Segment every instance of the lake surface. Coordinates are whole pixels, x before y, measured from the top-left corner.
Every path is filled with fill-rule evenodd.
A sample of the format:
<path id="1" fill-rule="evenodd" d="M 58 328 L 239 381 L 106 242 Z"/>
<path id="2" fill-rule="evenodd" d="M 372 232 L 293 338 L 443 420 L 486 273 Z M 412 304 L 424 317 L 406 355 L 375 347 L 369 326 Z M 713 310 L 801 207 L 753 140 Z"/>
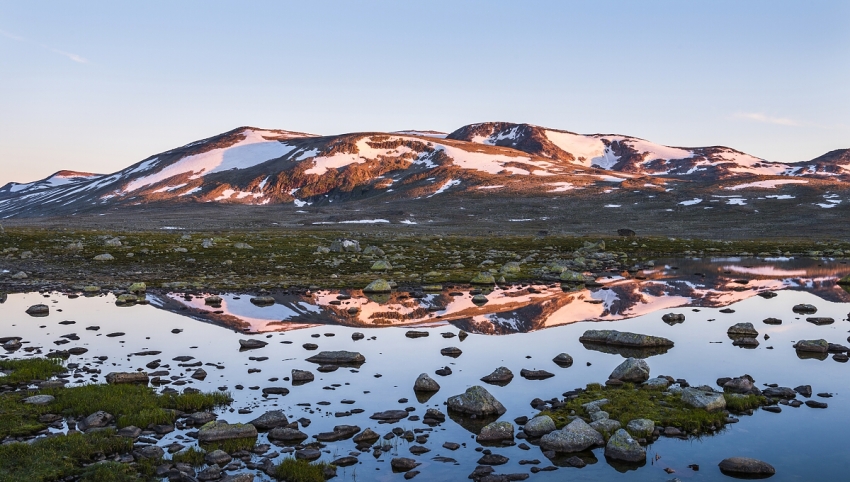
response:
<path id="1" fill-rule="evenodd" d="M 558 285 L 520 286 L 488 293 L 489 302 L 480 307 L 473 304 L 467 289 L 424 294 L 420 298 L 395 294 L 374 301 L 358 291 L 345 292 L 351 299 L 338 300 L 338 292 L 319 291 L 310 295 L 275 294 L 277 304 L 263 308 L 251 304 L 248 296 L 224 295 L 221 308 L 209 308 L 199 296 L 188 300 L 182 293 L 148 297 L 152 304 L 118 308 L 112 295 L 70 298 L 65 293 L 34 293 L 11 295 L 0 307 L 0 336 L 21 336 L 25 348 L 42 347 L 29 353 L 22 350 L 4 355 L 15 358 L 79 346 L 90 350 L 68 361 L 100 367 L 102 374 L 71 379 L 77 383 L 100 382 L 109 371 L 133 371 L 158 358 L 190 386 L 204 390 L 229 389 L 235 402 L 219 414 L 227 422 L 248 422 L 270 409 L 282 409 L 291 420 L 305 416 L 313 422 L 304 432 L 312 436 L 341 424 L 356 425 L 384 434 L 395 428 L 427 428 L 420 420 L 380 426 L 368 417 L 375 412 L 410 407 L 421 417 L 430 406 L 445 411 L 444 401 L 473 385 L 484 385 L 508 410 L 499 420 L 535 415 L 529 403 L 534 398 L 549 399 L 592 382 L 604 382 L 624 356 L 588 348 L 577 340 L 587 329 L 613 329 L 666 337 L 676 342 L 668 352 L 646 358 L 654 376 L 663 375 L 686 379 L 692 385 L 714 385 L 717 378 L 750 374 L 761 388 L 767 382 L 789 387 L 810 384 L 814 393 L 830 392 L 827 410 L 783 406 L 779 414 L 758 411 L 712 436 L 686 440 L 663 437 L 647 447 L 647 465 L 621 473 L 605 461 L 602 447 L 593 451 L 598 461 L 582 469 L 566 468 L 531 475 L 530 480 L 716 480 L 725 478 L 716 467 L 720 460 L 733 456 L 755 457 L 771 463 L 778 472 L 771 480 L 842 480 L 850 473 L 850 462 L 842 443 L 850 423 L 848 364 L 831 359 L 799 358 L 792 346 L 796 340 L 824 338 L 831 343 L 848 344 L 850 294 L 834 283 L 850 271 L 849 265 L 828 259 L 660 259 L 654 268 L 599 278 L 600 287 L 566 292 Z M 474 435 L 449 418 L 431 432 L 426 455 L 411 456 L 408 441 L 391 439 L 392 451 L 375 459 L 370 451 L 359 455 L 360 464 L 338 470 L 337 480 L 401 480 L 390 468 L 388 460 L 399 455 L 419 460 L 420 480 L 466 480 L 480 457 Z M 343 368 L 331 373 L 320 373 L 304 359 L 318 352 L 304 349 L 303 343 L 315 343 L 322 350 L 346 350 L 362 352 L 367 361 L 358 369 Z M 540 468 L 551 464 L 535 445 L 528 452 L 514 446 L 491 449 L 511 461 L 495 468 L 497 473 L 528 472 L 531 466 L 518 464 L 522 459 L 540 459 Z M 725 330 L 739 322 L 752 322 L 760 334 L 757 349 L 734 347 Z M 441 384 L 441 390 L 428 400 L 419 402 L 412 389 L 416 377 L 425 371 Z M 179 368 L 172 358 L 183 355 L 223 367 L 205 366 L 208 376 L 203 382 L 187 378 L 194 369 Z M 500 365 L 512 369 L 515 379 L 503 388 L 478 381 Z M 802 302 L 817 306 L 817 316 L 835 318 L 834 324 L 816 326 L 791 309 Z M 327 444 L 322 460 L 330 461 L 356 450 L 351 439 Z M 294 369 L 312 370 L 317 379 L 300 387 L 283 380 Z M 556 376 L 546 380 L 527 380 L 518 376 L 522 368 L 551 370 Z M 24 313 L 27 307 L 42 302 L 52 307 L 50 316 L 37 319 Z M 238 340 L 254 336 L 270 344 L 258 350 L 240 351 Z M 575 358 L 572 367 L 560 368 L 550 360 L 563 351 Z M 259 389 L 274 386 L 289 387 L 289 395 L 264 397 Z M 660 320 L 664 313 L 683 313 L 687 320 L 671 326 Z M 440 348 L 458 346 L 464 353 L 458 358 L 440 356 Z M 459 327 L 471 333 L 464 341 L 440 337 L 443 332 L 458 333 Z M 412 339 L 404 334 L 413 328 L 429 331 L 429 337 Z M 467 444 L 454 452 L 440 447 L 447 441 Z M 454 373 L 443 378 L 433 372 L 448 365 Z M 68 334 L 76 334 L 80 340 L 54 346 Z M 362 408 L 365 412 L 339 418 L 333 414 Z M 130 356 L 145 350 L 163 351 L 157 356 Z M 781 326 L 762 323 L 769 316 L 783 320 Z M 165 436 L 160 445 L 168 445 L 180 431 Z M 778 295 L 768 300 L 757 294 L 774 290 Z M 355 342 L 350 336 L 359 330 L 367 337 Z M 456 463 L 435 461 L 438 456 L 454 458 Z M 109 357 L 98 366 L 95 356 Z M 270 357 L 264 362 L 249 357 Z M 687 468 L 698 463 L 699 472 Z"/>

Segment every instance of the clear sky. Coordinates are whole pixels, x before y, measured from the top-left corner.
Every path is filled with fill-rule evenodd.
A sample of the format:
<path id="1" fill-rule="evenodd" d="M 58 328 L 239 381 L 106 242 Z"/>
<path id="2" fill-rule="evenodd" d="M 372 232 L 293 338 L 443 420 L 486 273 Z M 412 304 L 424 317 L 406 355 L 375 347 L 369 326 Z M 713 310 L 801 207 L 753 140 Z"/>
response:
<path id="1" fill-rule="evenodd" d="M 496 1 L 209 1 L 0 1 L 0 183 L 34 181 L 60 169 L 111 173 L 153 154 L 244 125 L 326 134 L 409 129 L 453 130 L 465 124 L 486 121 L 524 122 L 583 133 L 623 133 L 674 146 L 726 145 L 774 161 L 808 160 L 833 149 L 850 147 L 850 1 L 719 1 Z"/>

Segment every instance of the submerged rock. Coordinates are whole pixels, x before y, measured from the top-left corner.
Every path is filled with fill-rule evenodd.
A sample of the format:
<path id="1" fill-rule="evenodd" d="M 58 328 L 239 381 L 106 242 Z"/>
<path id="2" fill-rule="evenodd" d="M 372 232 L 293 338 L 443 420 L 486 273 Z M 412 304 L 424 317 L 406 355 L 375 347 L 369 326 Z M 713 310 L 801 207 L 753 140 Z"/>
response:
<path id="1" fill-rule="evenodd" d="M 774 467 L 767 463 L 757 459 L 742 457 L 731 457 L 720 462 L 719 467 L 724 474 L 730 474 L 735 476 L 756 477 L 761 477 L 774 475 L 775 471 Z"/>
<path id="2" fill-rule="evenodd" d="M 465 393 L 451 397 L 447 401 L 447 405 L 449 409 L 463 414 L 480 416 L 489 415 L 503 415 L 506 411 L 505 407 L 497 400 L 484 388 L 480 386 L 473 386 L 467 389 Z"/>

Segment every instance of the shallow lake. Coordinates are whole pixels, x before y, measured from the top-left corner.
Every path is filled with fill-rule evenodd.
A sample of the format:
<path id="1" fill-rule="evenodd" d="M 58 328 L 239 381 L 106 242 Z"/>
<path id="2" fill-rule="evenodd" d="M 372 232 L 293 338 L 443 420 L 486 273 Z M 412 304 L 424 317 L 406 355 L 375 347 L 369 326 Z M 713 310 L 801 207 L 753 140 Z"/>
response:
<path id="1" fill-rule="evenodd" d="M 342 424 L 369 427 L 382 435 L 394 428 L 429 428 L 420 421 L 403 420 L 394 425 L 379 425 L 368 417 L 378 411 L 413 407 L 412 415 L 422 416 L 429 406 L 445 411 L 444 401 L 473 385 L 484 385 L 508 410 L 499 420 L 535 415 L 532 398 L 550 399 L 593 382 L 603 382 L 624 357 L 580 344 L 579 337 L 587 329 L 613 329 L 666 337 L 676 342 L 674 348 L 646 359 L 654 375 L 686 379 L 691 385 L 714 385 L 717 378 L 751 374 L 759 387 L 772 382 L 788 388 L 809 383 L 815 393 L 829 392 L 833 398 L 812 398 L 829 403 L 827 409 L 782 406 L 782 413 L 756 412 L 716 434 L 687 440 L 662 437 L 647 447 L 647 465 L 622 472 L 605 461 L 602 447 L 593 451 L 598 461 L 580 469 L 566 467 L 531 475 L 530 480 L 715 480 L 725 478 L 716 467 L 720 460 L 734 456 L 754 457 L 771 463 L 778 473 L 771 480 L 842 480 L 850 471 L 850 461 L 841 442 L 850 426 L 850 405 L 846 396 L 850 366 L 830 358 L 800 358 L 792 346 L 798 339 L 824 339 L 835 344 L 848 344 L 850 294 L 834 282 L 850 272 L 848 265 L 830 259 L 661 259 L 654 268 L 600 278 L 594 288 L 566 292 L 558 285 L 529 285 L 485 292 L 490 300 L 481 307 L 473 303 L 468 288 L 413 296 L 367 297 L 357 290 L 338 300 L 339 292 L 320 291 L 309 295 L 275 294 L 275 305 L 256 307 L 247 296 L 224 295 L 220 307 L 210 308 L 200 296 L 188 298 L 181 293 L 148 297 L 150 304 L 118 308 L 113 295 L 69 297 L 67 293 L 34 293 L 10 295 L 0 307 L 0 337 L 22 336 L 25 348 L 2 356 L 17 358 L 82 346 L 90 351 L 68 361 L 99 368 L 102 373 L 70 379 L 76 383 L 102 382 L 109 371 L 134 371 L 159 358 L 173 376 L 200 390 L 228 389 L 236 401 L 219 416 L 229 422 L 248 422 L 270 409 L 282 409 L 291 420 L 307 416 L 313 423 L 304 431 L 312 436 Z M 376 459 L 370 451 L 359 454 L 359 464 L 338 470 L 337 480 L 402 480 L 390 470 L 389 460 L 399 455 L 418 459 L 421 480 L 466 480 L 481 455 L 473 435 L 450 418 L 432 431 L 425 446 L 431 451 L 415 457 L 408 450 L 414 444 L 394 437 L 391 451 Z M 319 373 L 304 359 L 318 352 L 303 349 L 303 343 L 317 343 L 319 350 L 348 350 L 361 352 L 367 360 L 359 369 L 343 368 L 331 373 Z M 526 451 L 514 445 L 491 449 L 511 460 L 496 473 L 527 473 L 532 465 L 519 465 L 522 459 L 540 459 L 540 468 L 552 464 L 535 445 Z M 759 332 L 759 346 L 753 349 L 736 348 L 725 332 L 732 324 L 750 321 Z M 425 371 L 442 387 L 430 400 L 420 402 L 412 389 L 415 378 Z M 183 354 L 202 362 L 209 376 L 201 382 L 187 378 L 195 368 L 180 368 L 173 358 Z M 508 367 L 517 376 L 506 386 L 487 385 L 478 380 L 500 366 Z M 833 317 L 836 322 L 819 327 L 791 309 L 802 302 L 817 306 L 817 317 Z M 330 461 L 356 450 L 351 439 L 327 444 L 322 460 Z M 294 369 L 312 370 L 316 381 L 298 386 L 282 380 Z M 545 380 L 526 380 L 518 375 L 522 368 L 551 370 L 556 376 Z M 240 352 L 238 340 L 253 337 L 270 343 L 264 348 Z M 36 303 L 47 303 L 52 310 L 48 317 L 29 317 L 24 310 Z M 551 358 L 564 351 L 574 358 L 573 366 L 561 369 Z M 275 386 L 288 387 L 289 395 L 264 397 L 260 389 Z M 660 320 L 664 313 L 683 313 L 685 322 L 669 325 Z M 442 356 L 439 350 L 454 345 L 464 352 L 457 358 Z M 460 327 L 471 334 L 464 340 L 441 337 L 442 332 L 458 333 Z M 413 339 L 404 336 L 409 329 L 426 330 L 431 336 Z M 467 444 L 454 452 L 441 447 L 445 441 Z M 160 446 L 172 443 L 180 430 L 163 437 Z M 146 349 L 163 352 L 155 356 L 131 356 Z M 447 365 L 453 374 L 439 377 L 434 371 Z M 782 319 L 781 325 L 767 325 L 762 320 L 770 317 Z M 339 417 L 334 414 L 363 408 L 363 413 Z M 71 333 L 80 339 L 55 346 Z M 351 334 L 360 331 L 366 339 L 353 341 Z M 769 299 L 757 295 L 769 291 L 778 295 Z M 434 457 L 449 457 L 457 462 L 440 462 Z M 687 467 L 697 463 L 699 472 Z"/>

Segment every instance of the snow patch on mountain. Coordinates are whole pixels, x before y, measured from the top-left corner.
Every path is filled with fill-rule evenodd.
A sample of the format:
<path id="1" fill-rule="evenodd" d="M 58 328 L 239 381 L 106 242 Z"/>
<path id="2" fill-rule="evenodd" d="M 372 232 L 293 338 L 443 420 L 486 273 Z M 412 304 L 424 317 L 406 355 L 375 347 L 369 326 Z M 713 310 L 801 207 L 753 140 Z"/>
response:
<path id="1" fill-rule="evenodd" d="M 724 188 L 727 190 L 738 190 L 750 188 L 755 188 L 774 189 L 781 185 L 788 184 L 804 184 L 809 182 L 807 180 L 793 179 L 776 179 L 772 180 L 765 180 L 742 184 Z"/>
<path id="2" fill-rule="evenodd" d="M 236 169 L 245 169 L 284 156 L 297 148 L 283 143 L 277 140 L 267 140 L 263 135 L 270 135 L 269 131 L 247 129 L 242 132 L 244 139 L 231 146 L 185 157 L 155 173 L 131 181 L 125 188 L 124 192 L 131 192 L 152 184 L 155 184 L 175 176 L 187 173 L 192 173 L 191 179 L 197 179 L 208 174 Z M 155 159 L 134 168 L 130 173 L 143 170 L 145 164 L 151 165 Z"/>

